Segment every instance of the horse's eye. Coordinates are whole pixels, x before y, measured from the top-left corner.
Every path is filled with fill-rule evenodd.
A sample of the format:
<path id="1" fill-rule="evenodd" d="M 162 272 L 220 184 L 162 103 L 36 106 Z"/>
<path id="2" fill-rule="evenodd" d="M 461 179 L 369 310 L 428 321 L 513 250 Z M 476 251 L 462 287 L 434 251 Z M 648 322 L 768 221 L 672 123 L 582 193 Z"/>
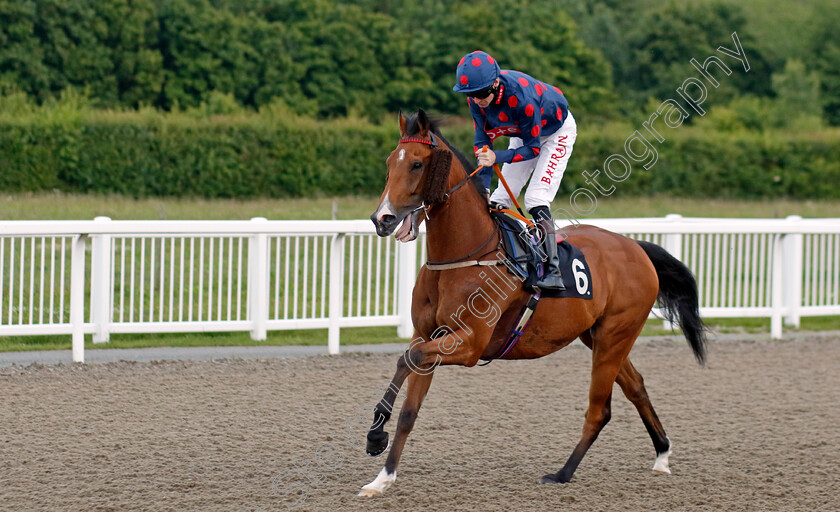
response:
<path id="1" fill-rule="evenodd" d="M 422 166 L 422 162 L 418 161 L 417 161 L 412 164 L 412 170 L 416 170 L 421 168 Z"/>

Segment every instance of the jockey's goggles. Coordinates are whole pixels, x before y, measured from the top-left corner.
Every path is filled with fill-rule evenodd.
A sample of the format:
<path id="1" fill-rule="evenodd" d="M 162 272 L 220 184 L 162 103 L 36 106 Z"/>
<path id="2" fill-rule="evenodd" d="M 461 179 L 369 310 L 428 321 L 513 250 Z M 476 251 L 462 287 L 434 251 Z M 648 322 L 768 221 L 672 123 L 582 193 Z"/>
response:
<path id="1" fill-rule="evenodd" d="M 468 97 L 481 99 L 485 98 L 489 96 L 495 92 L 494 85 L 495 84 L 491 84 L 491 85 L 480 90 L 467 92 L 465 93 Z"/>

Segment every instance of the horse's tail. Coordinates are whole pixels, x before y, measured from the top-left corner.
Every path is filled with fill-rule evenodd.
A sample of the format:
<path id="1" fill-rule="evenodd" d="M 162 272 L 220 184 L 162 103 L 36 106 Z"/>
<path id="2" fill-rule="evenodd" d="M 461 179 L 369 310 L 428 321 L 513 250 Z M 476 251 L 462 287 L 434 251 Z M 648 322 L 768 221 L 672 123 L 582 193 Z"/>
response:
<path id="1" fill-rule="evenodd" d="M 688 341 L 698 363 L 704 365 L 706 357 L 706 334 L 708 330 L 699 315 L 699 304 L 697 284 L 692 272 L 680 261 L 674 257 L 663 248 L 653 243 L 636 240 L 653 263 L 659 280 L 659 288 L 658 299 L 666 319 L 673 323 L 678 323 Z"/>

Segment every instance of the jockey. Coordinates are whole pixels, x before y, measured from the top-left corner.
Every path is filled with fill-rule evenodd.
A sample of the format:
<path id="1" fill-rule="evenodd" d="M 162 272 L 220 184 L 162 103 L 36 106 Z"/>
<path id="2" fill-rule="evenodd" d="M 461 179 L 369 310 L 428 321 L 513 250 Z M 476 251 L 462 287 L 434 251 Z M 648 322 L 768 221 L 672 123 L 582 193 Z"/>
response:
<path id="1" fill-rule="evenodd" d="M 530 176 L 530 182 L 524 196 L 524 205 L 544 233 L 542 246 L 548 262 L 548 272 L 536 285 L 546 288 L 564 289 L 559 268 L 555 227 L 549 206 L 558 191 L 560 181 L 566 168 L 577 134 L 575 121 L 569 109 L 568 103 L 560 89 L 513 70 L 501 70 L 497 62 L 487 52 L 475 51 L 464 56 L 458 64 L 454 91 L 466 94 L 475 127 L 475 151 L 478 164 L 484 167 L 479 173 L 485 186 L 489 190 L 492 166 L 498 162 L 504 163 L 502 173 L 512 192 L 517 196 Z M 511 201 L 503 187 L 497 187 L 490 198 L 490 202 L 510 209 Z M 510 141 L 507 150 L 493 150 L 493 140 L 500 135 L 510 136 Z M 481 152 L 486 144 L 491 150 Z"/>

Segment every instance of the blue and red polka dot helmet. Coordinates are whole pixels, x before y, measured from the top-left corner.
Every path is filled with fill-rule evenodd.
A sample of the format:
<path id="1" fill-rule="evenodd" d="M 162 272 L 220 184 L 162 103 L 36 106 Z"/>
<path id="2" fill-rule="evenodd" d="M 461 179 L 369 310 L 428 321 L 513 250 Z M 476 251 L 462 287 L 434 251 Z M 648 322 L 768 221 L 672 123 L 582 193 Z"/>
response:
<path id="1" fill-rule="evenodd" d="M 500 74 L 500 67 L 493 57 L 482 51 L 474 51 L 464 56 L 460 61 L 457 67 L 456 76 L 456 83 L 452 91 L 466 93 L 480 90 L 490 86 Z"/>

